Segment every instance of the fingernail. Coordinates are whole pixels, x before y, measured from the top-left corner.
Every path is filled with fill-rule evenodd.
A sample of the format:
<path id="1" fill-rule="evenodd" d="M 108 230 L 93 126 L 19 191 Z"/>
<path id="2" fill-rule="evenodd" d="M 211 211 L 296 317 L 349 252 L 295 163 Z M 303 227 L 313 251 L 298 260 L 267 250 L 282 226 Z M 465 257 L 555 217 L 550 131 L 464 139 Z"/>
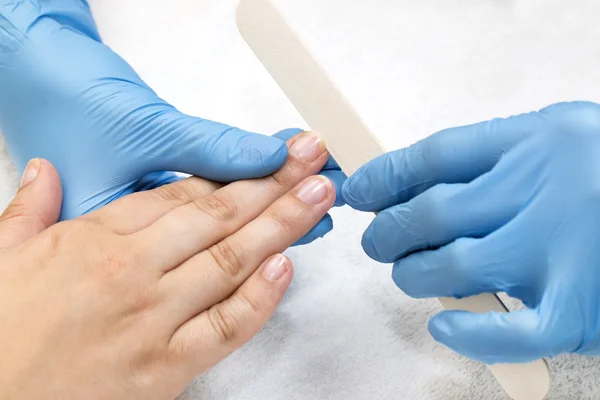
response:
<path id="1" fill-rule="evenodd" d="M 274 282 L 282 278 L 284 274 L 288 271 L 289 267 L 287 260 L 287 258 L 282 255 L 277 255 L 272 257 L 262 266 L 261 271 L 263 277 L 268 280 Z"/>
<path id="2" fill-rule="evenodd" d="M 299 137 L 290 147 L 290 154 L 294 157 L 305 162 L 312 162 L 318 159 L 326 150 L 326 145 L 324 141 L 317 133 L 311 132 L 307 132 Z"/>
<path id="3" fill-rule="evenodd" d="M 39 158 L 36 158 L 29 161 L 24 172 L 21 182 L 20 187 L 24 187 L 30 183 L 35 179 L 39 172 L 41 166 L 41 162 Z"/>
<path id="4" fill-rule="evenodd" d="M 321 176 L 314 176 L 305 181 L 303 185 L 297 190 L 296 195 L 300 200 L 306 203 L 314 205 L 320 204 L 322 202 L 328 197 L 330 190 L 331 185 L 330 181 L 326 178 Z"/>

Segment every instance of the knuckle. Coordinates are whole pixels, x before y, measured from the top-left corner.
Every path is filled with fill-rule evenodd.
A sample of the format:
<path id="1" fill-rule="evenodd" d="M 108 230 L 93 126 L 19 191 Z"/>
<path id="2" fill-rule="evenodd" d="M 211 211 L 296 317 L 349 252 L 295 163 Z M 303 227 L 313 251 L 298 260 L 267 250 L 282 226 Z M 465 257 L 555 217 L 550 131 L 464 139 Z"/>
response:
<path id="1" fill-rule="evenodd" d="M 120 298 L 124 310 L 130 315 L 137 315 L 157 304 L 159 300 L 159 294 L 152 282 L 152 277 L 146 274 L 140 274 L 141 254 L 134 247 L 112 241 L 97 247 L 96 254 L 92 256 L 92 262 L 90 266 L 89 276 L 97 287 L 104 292 L 108 293 L 112 296 Z"/>
<path id="2" fill-rule="evenodd" d="M 132 372 L 131 379 L 136 387 L 143 388 L 150 388 L 155 387 L 160 375 L 161 370 L 170 365 L 168 347 L 151 328 L 153 323 L 146 323 L 147 327 L 151 333 L 145 337 L 138 340 L 138 346 L 139 350 L 137 355 L 131 358 L 130 364 L 132 368 Z"/>
<path id="3" fill-rule="evenodd" d="M 207 314 L 208 319 L 213 330 L 221 342 L 228 343 L 235 341 L 239 335 L 239 327 L 236 319 L 220 305 L 216 305 L 209 310 Z"/>
<path id="4" fill-rule="evenodd" d="M 282 168 L 273 174 L 267 177 L 262 180 L 263 184 L 268 190 L 273 191 L 280 192 L 286 189 L 291 186 L 293 178 L 293 169 L 289 163 Z"/>
<path id="5" fill-rule="evenodd" d="M 65 232 L 62 228 L 62 223 L 54 226 L 43 232 L 40 236 L 42 246 L 45 250 L 49 257 L 53 258 L 57 256 L 65 246 L 64 247 L 65 236 Z"/>
<path id="6" fill-rule="evenodd" d="M 255 315 L 261 314 L 262 309 L 259 302 L 252 298 L 241 292 L 238 292 L 236 296 L 237 299 L 240 304 L 240 309 Z"/>
<path id="7" fill-rule="evenodd" d="M 182 181 L 182 185 L 185 185 L 185 189 L 186 189 L 191 193 L 193 198 L 202 197 L 212 193 L 223 187 L 224 185 L 220 183 L 214 182 L 198 177 L 192 176 Z"/>
<path id="8" fill-rule="evenodd" d="M 138 280 L 136 281 L 130 281 L 130 283 L 121 287 L 124 289 L 123 297 L 123 303 L 130 314 L 135 315 L 140 314 L 145 310 L 152 309 L 159 301 L 157 293 L 154 286 L 142 284 L 142 280 Z"/>
<path id="9" fill-rule="evenodd" d="M 164 368 L 164 362 L 158 361 L 153 358 L 155 354 L 143 355 L 142 357 L 146 357 L 150 358 L 147 360 L 142 359 L 137 361 L 136 369 L 131 377 L 134 387 L 145 390 L 155 388 L 159 384 L 160 376 L 159 372 L 161 368 Z"/>
<path id="10" fill-rule="evenodd" d="M 101 281 L 110 280 L 120 275 L 126 269 L 130 269 L 140 264 L 142 258 L 142 254 L 138 246 L 131 240 L 124 236 L 120 236 L 108 230 L 94 221 L 85 219 L 77 219 L 56 225 L 56 229 L 51 229 L 50 245 L 60 252 L 72 252 L 75 247 L 85 254 L 87 272 L 95 279 Z"/>
<path id="11" fill-rule="evenodd" d="M 199 210 L 204 213 L 219 221 L 228 221 L 234 219 L 238 213 L 237 204 L 232 200 L 218 193 L 215 193 L 196 200 L 191 203 Z"/>
<path id="12" fill-rule="evenodd" d="M 52 254 L 57 254 L 70 249 L 80 247 L 80 243 L 83 237 L 85 237 L 83 233 L 90 230 L 88 228 L 89 225 L 86 220 L 71 220 L 73 221 L 64 222 L 54 225 L 45 231 L 43 233 L 45 241 L 48 251 Z"/>
<path id="13" fill-rule="evenodd" d="M 179 205 L 191 202 L 195 197 L 184 185 L 171 184 L 160 187 L 154 190 L 155 195 L 159 197 L 159 199 L 165 201 L 169 204 L 174 205 Z"/>
<path id="14" fill-rule="evenodd" d="M 294 233 L 296 229 L 295 227 L 298 226 L 298 217 L 285 212 L 274 210 L 267 213 L 267 217 L 274 222 L 280 232 L 281 231 L 286 235 L 290 235 Z"/>
<path id="15" fill-rule="evenodd" d="M 226 240 L 223 240 L 210 248 L 209 251 L 218 266 L 227 277 L 235 278 L 244 270 L 243 257 L 243 251 L 239 247 L 234 245 Z"/>

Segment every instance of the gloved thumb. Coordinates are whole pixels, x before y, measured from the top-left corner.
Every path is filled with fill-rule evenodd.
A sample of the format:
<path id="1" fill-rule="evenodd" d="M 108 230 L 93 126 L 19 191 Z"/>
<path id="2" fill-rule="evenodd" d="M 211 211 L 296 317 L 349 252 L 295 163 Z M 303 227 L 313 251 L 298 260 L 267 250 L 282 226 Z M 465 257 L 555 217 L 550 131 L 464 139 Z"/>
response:
<path id="1" fill-rule="evenodd" d="M 161 138 L 155 153 L 161 155 L 155 158 L 156 166 L 156 171 L 175 171 L 193 175 L 217 182 L 228 182 L 244 179 L 253 179 L 269 175 L 281 168 L 287 159 L 287 146 L 283 140 L 250 132 L 215 122 L 185 115 L 178 112 L 170 112 L 162 115 L 159 125 L 163 131 L 152 136 Z"/>
<path id="2" fill-rule="evenodd" d="M 16 246 L 39 233 L 57 222 L 59 217 L 62 197 L 62 190 L 59 176 L 53 165 L 46 160 L 38 159 L 33 159 L 28 164 L 23 175 L 21 186 L 14 199 L 0 217 L 0 252 Z"/>
<path id="3" fill-rule="evenodd" d="M 576 347 L 576 332 L 572 335 L 556 335 L 552 326 L 552 317 L 546 322 L 537 309 L 529 309 L 521 311 L 508 313 L 495 313 L 477 314 L 461 311 L 448 311 L 440 313 L 429 322 L 429 331 L 436 340 L 453 350 L 469 358 L 489 364 L 504 363 L 526 363 L 572 350 Z"/>

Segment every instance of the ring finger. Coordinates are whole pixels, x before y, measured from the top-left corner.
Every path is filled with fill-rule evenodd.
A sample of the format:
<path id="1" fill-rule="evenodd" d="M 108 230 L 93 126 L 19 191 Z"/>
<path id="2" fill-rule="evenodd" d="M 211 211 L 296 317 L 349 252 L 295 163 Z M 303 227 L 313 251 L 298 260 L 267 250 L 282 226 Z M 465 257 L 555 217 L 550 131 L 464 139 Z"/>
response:
<path id="1" fill-rule="evenodd" d="M 278 200 L 257 218 L 235 233 L 187 261 L 178 268 L 166 274 L 161 281 L 167 304 L 168 313 L 180 313 L 184 320 L 194 316 L 231 295 L 256 269 L 265 259 L 274 254 L 282 252 L 304 235 L 322 218 L 333 205 L 335 200 L 335 190 L 329 180 L 321 176 L 315 176 L 307 179 L 293 190 Z"/>

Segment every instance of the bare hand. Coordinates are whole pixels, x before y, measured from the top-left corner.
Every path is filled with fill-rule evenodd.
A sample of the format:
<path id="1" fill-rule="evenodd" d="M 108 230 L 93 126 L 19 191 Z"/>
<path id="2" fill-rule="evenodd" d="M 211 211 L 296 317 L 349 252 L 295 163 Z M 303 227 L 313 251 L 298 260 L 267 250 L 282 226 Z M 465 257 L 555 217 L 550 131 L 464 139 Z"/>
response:
<path id="1" fill-rule="evenodd" d="M 303 134 L 290 140 L 290 156 L 284 167 L 272 176 L 262 179 L 236 182 L 223 187 L 197 178 L 191 178 L 151 191 L 134 194 L 84 217 L 57 224 L 61 195 L 58 175 L 50 163 L 39 160 L 37 176 L 25 184 L 0 220 L 0 366 L 0 399 L 171 399 L 177 396 L 193 378 L 208 370 L 255 335 L 275 310 L 292 279 L 292 263 L 280 253 L 309 231 L 327 212 L 335 201 L 335 189 L 325 177 L 315 176 L 330 158 L 323 144 L 312 134 Z"/>

